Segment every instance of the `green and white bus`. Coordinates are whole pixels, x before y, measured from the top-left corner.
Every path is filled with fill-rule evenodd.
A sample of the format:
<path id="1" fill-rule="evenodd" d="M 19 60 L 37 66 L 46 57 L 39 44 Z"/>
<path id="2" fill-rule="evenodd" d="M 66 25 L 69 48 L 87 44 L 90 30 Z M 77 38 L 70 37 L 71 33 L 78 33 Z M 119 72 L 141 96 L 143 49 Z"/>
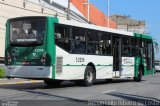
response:
<path id="1" fill-rule="evenodd" d="M 33 17 L 22 17 L 10 19 L 7 22 L 6 27 L 6 36 L 5 57 L 6 73 L 6 77 L 11 78 L 17 78 L 36 79 L 43 80 L 47 85 L 58 84 L 64 80 L 76 81 L 80 81 L 84 83 L 84 85 L 89 86 L 93 84 L 96 79 L 133 79 L 136 81 L 141 81 L 142 76 L 145 76 L 150 74 L 154 74 L 154 53 L 153 42 L 152 37 L 148 35 L 140 34 L 112 29 L 102 27 L 88 24 L 80 23 L 69 20 L 63 20 L 56 17 L 50 17 L 46 16 L 42 17 L 38 16 Z"/>

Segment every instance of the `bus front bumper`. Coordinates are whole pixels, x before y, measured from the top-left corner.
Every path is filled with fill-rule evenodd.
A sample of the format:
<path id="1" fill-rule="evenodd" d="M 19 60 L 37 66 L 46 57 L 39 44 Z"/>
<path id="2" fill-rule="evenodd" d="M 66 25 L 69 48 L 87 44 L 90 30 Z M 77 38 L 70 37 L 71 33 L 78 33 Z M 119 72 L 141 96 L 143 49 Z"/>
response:
<path id="1" fill-rule="evenodd" d="M 20 78 L 35 79 L 41 79 L 52 78 L 52 69 L 51 67 L 37 66 L 6 66 L 6 70 L 5 73 L 6 77 L 13 78 Z"/>

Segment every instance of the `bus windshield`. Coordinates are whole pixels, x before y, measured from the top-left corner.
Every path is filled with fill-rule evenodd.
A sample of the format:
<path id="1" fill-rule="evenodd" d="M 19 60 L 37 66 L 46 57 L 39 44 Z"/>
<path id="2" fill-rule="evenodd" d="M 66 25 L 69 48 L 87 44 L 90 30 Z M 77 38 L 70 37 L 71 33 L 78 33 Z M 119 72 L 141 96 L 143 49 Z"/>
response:
<path id="1" fill-rule="evenodd" d="M 11 20 L 10 23 L 10 44 L 17 44 L 15 45 L 19 44 L 22 45 L 41 44 L 43 43 L 45 28 L 46 20 L 44 19 L 37 19 L 31 18 L 33 19 L 25 19 Z"/>
<path id="2" fill-rule="evenodd" d="M 155 66 L 159 66 L 160 64 L 159 62 L 155 62 Z"/>

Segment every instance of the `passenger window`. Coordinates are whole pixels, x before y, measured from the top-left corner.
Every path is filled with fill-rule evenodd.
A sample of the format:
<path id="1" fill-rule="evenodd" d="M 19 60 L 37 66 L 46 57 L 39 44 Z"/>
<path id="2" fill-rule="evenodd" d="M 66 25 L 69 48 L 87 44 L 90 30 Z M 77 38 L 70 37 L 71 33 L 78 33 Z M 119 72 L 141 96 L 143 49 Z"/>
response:
<path id="1" fill-rule="evenodd" d="M 55 25 L 55 41 L 56 45 L 65 50 L 69 52 L 70 50 L 70 41 L 69 36 L 70 38 L 70 32 L 69 34 L 70 30 L 69 26 L 61 25 Z"/>
<path id="2" fill-rule="evenodd" d="M 137 56 L 139 56 L 140 52 L 140 50 L 138 46 L 138 38 L 132 38 L 131 41 L 131 55 L 132 57 Z"/>
<path id="3" fill-rule="evenodd" d="M 131 53 L 130 46 L 130 38 L 128 37 L 123 37 L 122 40 L 122 56 L 124 56 L 129 57 Z"/>
<path id="4" fill-rule="evenodd" d="M 141 45 L 143 58 L 144 57 L 148 56 L 147 55 L 146 46 L 147 48 L 146 41 L 144 40 L 142 40 Z"/>
<path id="5" fill-rule="evenodd" d="M 90 54 L 95 55 L 96 53 L 96 55 L 100 54 L 99 41 L 99 31 L 93 30 L 87 30 L 87 36 L 86 34 L 87 42 L 87 54 Z"/>
<path id="6" fill-rule="evenodd" d="M 81 54 L 79 53 L 85 54 L 86 52 L 86 42 L 85 33 L 85 29 L 76 27 L 72 28 L 72 38 L 71 42 L 72 40 L 71 45 L 71 53 L 76 53 Z"/>
<path id="7" fill-rule="evenodd" d="M 100 36 L 100 51 L 102 55 L 111 55 L 111 37 L 109 33 L 102 33 Z"/>

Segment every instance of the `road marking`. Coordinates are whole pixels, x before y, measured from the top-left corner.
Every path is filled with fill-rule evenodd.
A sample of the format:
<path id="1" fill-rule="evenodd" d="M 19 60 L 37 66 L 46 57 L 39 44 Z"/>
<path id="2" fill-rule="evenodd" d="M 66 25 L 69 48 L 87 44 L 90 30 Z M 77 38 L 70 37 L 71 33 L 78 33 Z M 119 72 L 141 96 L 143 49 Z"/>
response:
<path id="1" fill-rule="evenodd" d="M 22 84 L 29 83 L 33 83 L 44 82 L 42 80 L 38 81 L 33 80 L 31 81 L 25 81 L 13 82 L 0 83 L 0 85 L 5 85 L 18 84 Z"/>
<path id="2" fill-rule="evenodd" d="M 156 77 L 156 75 L 159 76 L 160 74 L 158 73 L 159 74 L 154 74 Z"/>
<path id="3" fill-rule="evenodd" d="M 100 92 L 104 94 L 116 91 L 116 89 L 112 89 L 114 90 L 110 90 L 102 92 Z"/>

